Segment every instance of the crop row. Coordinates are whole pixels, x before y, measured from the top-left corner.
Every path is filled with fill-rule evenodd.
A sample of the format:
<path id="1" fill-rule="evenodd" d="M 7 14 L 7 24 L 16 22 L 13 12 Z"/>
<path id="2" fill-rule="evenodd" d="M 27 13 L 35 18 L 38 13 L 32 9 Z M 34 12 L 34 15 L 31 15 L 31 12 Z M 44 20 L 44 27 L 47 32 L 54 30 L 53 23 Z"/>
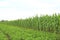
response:
<path id="1" fill-rule="evenodd" d="M 20 27 L 29 28 L 36 29 L 42 31 L 52 32 L 57 33 L 59 34 L 60 32 L 60 14 L 56 15 L 55 13 L 54 15 L 50 16 L 49 15 L 41 16 L 40 17 L 36 16 L 32 18 L 21 19 L 12 21 L 4 22 L 10 25 L 19 26 Z"/>
<path id="2" fill-rule="evenodd" d="M 34 30 L 30 29 L 18 28 L 20 27 L 7 25 L 0 24 L 0 29 L 5 33 L 9 34 L 10 38 L 9 40 L 56 40 L 56 34 L 55 33 L 51 33 L 39 31 Z M 0 35 L 0 39 L 5 40 L 2 36 L 3 35 Z M 1 33 L 0 32 L 0 34 L 1 34 Z"/>

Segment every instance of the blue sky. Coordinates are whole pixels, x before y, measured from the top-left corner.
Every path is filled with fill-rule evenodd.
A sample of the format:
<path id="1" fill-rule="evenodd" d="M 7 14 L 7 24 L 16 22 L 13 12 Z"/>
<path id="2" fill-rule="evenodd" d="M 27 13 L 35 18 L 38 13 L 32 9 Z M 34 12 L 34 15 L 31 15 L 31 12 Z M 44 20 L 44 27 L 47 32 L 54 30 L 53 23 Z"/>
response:
<path id="1" fill-rule="evenodd" d="M 0 0 L 0 20 L 11 20 L 15 19 L 26 18 L 31 17 L 37 14 L 40 16 L 41 15 L 47 15 L 45 14 L 52 15 L 54 13 L 60 13 L 60 0 Z"/>

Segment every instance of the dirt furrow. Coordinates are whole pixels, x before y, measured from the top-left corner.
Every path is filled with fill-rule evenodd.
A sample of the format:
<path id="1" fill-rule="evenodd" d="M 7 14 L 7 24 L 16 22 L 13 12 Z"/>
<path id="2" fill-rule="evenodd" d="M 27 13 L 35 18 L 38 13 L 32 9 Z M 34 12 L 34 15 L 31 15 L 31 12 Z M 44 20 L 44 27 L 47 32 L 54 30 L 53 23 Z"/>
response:
<path id="1" fill-rule="evenodd" d="M 0 30 L 0 32 L 1 32 L 6 36 L 7 40 L 11 40 L 10 35 L 4 31 Z"/>

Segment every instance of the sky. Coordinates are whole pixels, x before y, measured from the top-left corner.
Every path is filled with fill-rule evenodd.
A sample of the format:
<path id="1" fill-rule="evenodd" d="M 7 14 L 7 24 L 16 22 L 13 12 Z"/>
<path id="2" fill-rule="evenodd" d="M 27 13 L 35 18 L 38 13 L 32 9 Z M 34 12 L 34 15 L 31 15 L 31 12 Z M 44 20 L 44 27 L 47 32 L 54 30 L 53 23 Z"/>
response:
<path id="1" fill-rule="evenodd" d="M 8 20 L 21 19 L 22 17 L 22 19 L 35 16 L 36 15 L 40 16 L 43 15 L 47 15 L 45 14 L 51 15 L 55 13 L 58 13 L 56 14 L 60 13 L 60 0 L 0 0 L 0 20 Z"/>

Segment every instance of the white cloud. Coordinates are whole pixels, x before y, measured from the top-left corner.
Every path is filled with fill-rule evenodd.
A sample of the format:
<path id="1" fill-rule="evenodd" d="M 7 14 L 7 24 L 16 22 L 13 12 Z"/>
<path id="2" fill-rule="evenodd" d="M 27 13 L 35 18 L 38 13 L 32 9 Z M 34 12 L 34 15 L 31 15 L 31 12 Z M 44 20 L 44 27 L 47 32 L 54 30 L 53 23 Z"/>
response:
<path id="1" fill-rule="evenodd" d="M 7 7 L 5 8 L 0 8 L 0 19 L 7 19 L 11 20 L 21 18 L 31 17 L 37 14 L 40 15 L 40 14 L 43 15 L 47 14 L 51 15 L 56 12 L 58 12 L 56 13 L 60 12 L 60 8 L 59 3 L 60 5 L 60 0 L 49 0 L 51 1 L 47 0 L 6 0 L 8 1 L 4 1 L 0 2 L 0 7 Z"/>
<path id="2" fill-rule="evenodd" d="M 6 1 L 2 2 L 0 2 L 0 6 L 7 6 L 9 3 Z"/>
<path id="3" fill-rule="evenodd" d="M 0 20 L 6 19 L 4 20 L 10 19 L 14 19 L 14 16 L 16 19 L 15 15 L 16 17 L 16 9 L 14 8 L 0 8 Z"/>

